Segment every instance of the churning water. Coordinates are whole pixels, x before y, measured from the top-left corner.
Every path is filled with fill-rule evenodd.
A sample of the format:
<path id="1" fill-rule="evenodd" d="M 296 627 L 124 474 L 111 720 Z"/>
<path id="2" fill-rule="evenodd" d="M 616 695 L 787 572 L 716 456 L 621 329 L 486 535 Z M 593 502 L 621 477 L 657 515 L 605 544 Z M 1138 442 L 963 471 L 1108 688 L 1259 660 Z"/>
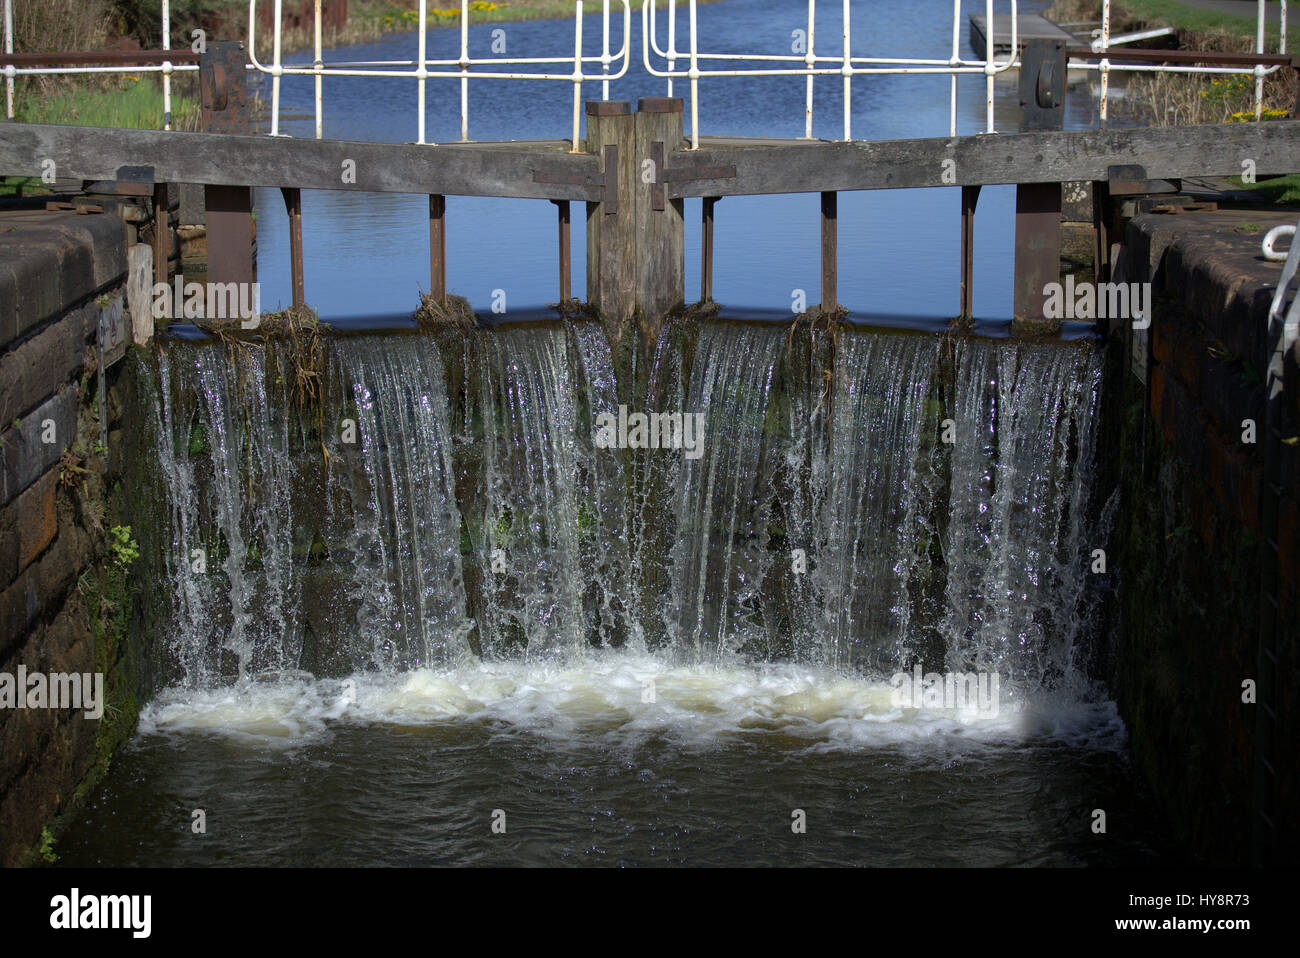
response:
<path id="1" fill-rule="evenodd" d="M 1071 864 L 1147 862 L 1159 846 L 1126 761 L 1124 724 L 1087 672 L 1102 623 L 1088 561 L 1106 539 L 1105 501 L 1092 482 L 1102 358 L 1092 342 L 1024 343 L 901 332 L 679 320 L 669 323 L 634 396 L 616 381 L 610 350 L 599 324 L 567 321 L 445 333 L 321 337 L 317 382 L 289 347 L 166 340 L 136 372 L 157 390 L 156 516 L 141 546 L 149 573 L 147 668 L 158 691 L 88 812 L 59 845 L 65 864 L 691 863 L 696 864 Z M 698 459 L 675 449 L 601 449 L 594 442 L 596 416 L 625 402 L 646 410 L 703 412 L 706 432 Z M 898 672 L 995 675 L 995 703 L 899 696 Z M 1110 835 L 1090 833 L 1092 809 L 1108 810 Z M 191 833 L 191 811 L 205 809 L 207 834 Z"/>

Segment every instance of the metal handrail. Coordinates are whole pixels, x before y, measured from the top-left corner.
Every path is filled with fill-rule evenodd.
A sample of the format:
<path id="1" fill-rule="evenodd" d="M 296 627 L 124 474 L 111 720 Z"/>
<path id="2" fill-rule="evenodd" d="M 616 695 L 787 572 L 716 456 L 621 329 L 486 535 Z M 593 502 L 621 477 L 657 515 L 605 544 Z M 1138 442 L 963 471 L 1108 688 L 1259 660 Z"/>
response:
<path id="1" fill-rule="evenodd" d="M 657 0 L 642 0 L 643 57 L 646 70 L 654 76 L 668 79 L 668 94 L 672 95 L 674 78 L 691 80 L 692 149 L 699 149 L 698 119 L 699 80 L 706 77 L 799 76 L 806 77 L 805 138 L 812 139 L 813 81 L 814 76 L 842 76 L 844 81 L 844 140 L 851 140 L 851 84 L 853 76 L 872 74 L 948 75 L 952 76 L 950 106 L 950 135 L 956 135 L 957 78 L 961 73 L 982 74 L 986 77 L 987 132 L 994 132 L 994 77 L 1018 65 L 1019 34 L 1017 0 L 1010 1 L 1012 22 L 1011 51 L 1004 63 L 994 56 L 993 0 L 986 0 L 986 57 L 982 60 L 964 60 L 960 55 L 961 33 L 961 0 L 953 0 L 953 50 L 949 59 L 852 56 L 851 49 L 851 23 L 850 0 L 843 0 L 842 51 L 839 55 L 817 55 L 815 48 L 816 0 L 808 0 L 807 54 L 801 55 L 712 53 L 698 52 L 697 0 L 689 0 L 690 52 L 676 50 L 676 1 L 668 0 L 668 51 L 659 48 L 657 33 Z M 803 63 L 801 68 L 701 70 L 698 63 L 711 60 L 772 63 Z M 657 69 L 651 62 L 651 52 L 669 64 L 666 70 Z M 676 70 L 676 59 L 689 57 L 690 70 Z"/>
<path id="2" fill-rule="evenodd" d="M 984 74 L 986 81 L 986 132 L 994 132 L 994 77 L 1018 66 L 1019 30 L 1017 1 L 1011 0 L 1011 51 L 1003 62 L 994 57 L 993 0 L 984 0 L 987 21 L 985 59 L 969 61 L 961 56 L 962 2 L 953 0 L 952 52 L 949 59 L 853 56 L 850 46 L 850 0 L 843 0 L 842 51 L 823 55 L 815 52 L 816 0 L 807 0 L 807 52 L 801 55 L 701 52 L 695 0 L 689 0 L 689 50 L 678 51 L 677 13 L 680 0 L 667 0 L 667 49 L 660 49 L 658 33 L 658 0 L 642 0 L 643 60 L 648 73 L 666 80 L 670 97 L 677 79 L 690 80 L 693 149 L 699 146 L 699 80 L 709 77 L 798 76 L 805 77 L 805 138 L 812 138 L 814 77 L 842 76 L 844 85 L 843 139 L 852 137 L 852 78 L 868 74 L 950 75 L 951 79 L 949 136 L 957 133 L 957 85 L 960 74 Z M 577 150 L 581 119 L 581 91 L 583 82 L 601 80 L 603 99 L 609 99 L 611 82 L 627 75 L 631 58 L 631 0 L 588 0 L 601 3 L 602 51 L 598 56 L 582 54 L 583 0 L 575 0 L 574 52 L 572 56 L 472 59 L 469 54 L 469 0 L 461 0 L 460 56 L 452 60 L 427 58 L 428 0 L 418 1 L 419 52 L 416 60 L 323 62 L 320 0 L 315 0 L 314 57 L 309 66 L 284 66 L 282 55 L 282 0 L 276 0 L 272 63 L 259 62 L 255 49 L 257 0 L 250 0 L 248 43 L 251 69 L 272 76 L 271 135 L 280 135 L 279 84 L 284 76 L 311 75 L 315 82 L 315 136 L 323 137 L 323 76 L 394 76 L 416 78 L 419 89 L 417 143 L 425 143 L 426 82 L 430 79 L 457 79 L 461 85 L 461 141 L 469 141 L 468 80 L 473 79 L 520 79 L 574 83 L 573 144 Z M 1162 31 L 1111 37 L 1111 0 L 1103 0 L 1103 19 L 1089 47 L 1070 49 L 1069 69 L 1100 72 L 1099 118 L 1103 126 L 1108 120 L 1111 72 L 1249 75 L 1255 78 L 1255 119 L 1263 118 L 1263 79 L 1281 69 L 1286 52 L 1287 1 L 1281 0 L 1278 55 L 1265 55 L 1266 0 L 1257 0 L 1256 61 L 1222 65 L 1122 61 L 1150 51 L 1120 50 L 1121 44 Z M 170 0 L 161 0 L 162 62 L 98 66 L 79 65 L 21 66 L 14 58 L 13 0 L 4 0 L 6 117 L 14 119 L 15 78 L 21 75 L 162 73 L 164 101 L 163 129 L 171 129 L 171 74 L 199 69 L 196 64 L 186 62 L 188 50 L 170 58 Z M 611 5 L 621 2 L 623 13 L 623 44 L 617 54 L 610 51 Z M 572 72 L 498 72 L 471 67 L 527 66 L 572 63 Z M 750 69 L 708 69 L 715 60 L 756 65 Z M 652 53 L 666 64 L 662 70 L 650 62 Z M 689 60 L 689 69 L 678 69 L 678 60 Z M 599 72 L 586 72 L 589 65 L 599 63 Z"/>
<path id="3" fill-rule="evenodd" d="M 418 144 L 425 144 L 426 80 L 431 79 L 455 79 L 461 82 L 461 141 L 468 141 L 468 80 L 473 79 L 505 79 L 573 82 L 574 89 L 572 150 L 578 152 L 581 120 L 581 88 L 584 81 L 602 80 L 604 97 L 608 98 L 610 82 L 626 75 L 630 63 L 631 31 L 630 0 L 614 0 L 622 4 L 624 25 L 623 47 L 616 56 L 609 53 L 610 0 L 602 0 L 604 33 L 603 53 L 584 57 L 582 50 L 584 0 L 575 0 L 574 52 L 573 57 L 471 58 L 468 50 L 469 0 L 461 0 L 461 55 L 455 59 L 430 59 L 426 56 L 427 22 L 427 0 L 418 2 L 419 46 L 417 61 L 369 61 L 363 68 L 324 63 L 320 56 L 318 35 L 316 60 L 310 67 L 287 67 L 283 65 L 281 46 L 281 0 L 275 0 L 275 23 L 272 65 L 266 66 L 257 59 L 255 49 L 256 0 L 249 0 L 249 57 L 253 68 L 272 77 L 272 135 L 279 135 L 280 79 L 289 75 L 309 75 L 317 78 L 317 137 L 321 135 L 321 99 L 319 85 L 323 76 L 411 77 L 418 81 Z M 507 66 L 573 62 L 574 70 L 567 74 L 472 71 L 470 65 Z M 586 63 L 601 63 L 601 73 L 587 74 L 583 68 Z M 430 71 L 429 66 L 459 67 L 454 71 Z M 610 73 L 614 61 L 622 61 L 618 72 Z M 400 69 L 407 66 L 415 66 L 414 70 Z"/>

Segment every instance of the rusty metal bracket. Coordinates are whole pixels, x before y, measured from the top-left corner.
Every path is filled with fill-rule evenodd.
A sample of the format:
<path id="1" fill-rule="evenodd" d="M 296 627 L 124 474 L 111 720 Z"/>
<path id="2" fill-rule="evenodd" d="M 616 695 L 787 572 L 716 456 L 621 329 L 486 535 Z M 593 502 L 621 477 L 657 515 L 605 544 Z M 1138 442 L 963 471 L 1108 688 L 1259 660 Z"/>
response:
<path id="1" fill-rule="evenodd" d="M 652 192 L 652 209 L 656 211 L 663 211 L 666 206 L 664 180 L 664 142 L 655 140 L 651 145 L 651 161 L 654 167 L 654 188 Z"/>
<path id="2" fill-rule="evenodd" d="M 212 133 L 245 134 L 250 132 L 247 104 L 246 58 L 243 42 L 224 41 L 209 45 L 201 60 L 200 79 L 203 131 Z"/>
<path id="3" fill-rule="evenodd" d="M 1166 199 L 1148 198 L 1142 198 L 1137 201 L 1137 212 L 1145 213 L 1175 214 L 1197 212 L 1212 212 L 1217 211 L 1219 207 L 1217 201 L 1197 200 L 1187 196 L 1174 196 Z"/>
<path id="4" fill-rule="evenodd" d="M 664 143 L 656 141 L 651 146 L 651 159 L 655 163 L 656 175 L 653 208 L 657 211 L 664 211 L 669 185 L 694 181 L 706 181 L 737 178 L 737 168 L 733 165 L 712 167 L 688 165 L 670 168 L 665 168 Z"/>
<path id="5" fill-rule="evenodd" d="M 1064 41 L 1059 40 L 1033 39 L 1023 45 L 1020 79 L 1021 132 L 1053 131 L 1063 129 L 1066 88 L 1066 57 Z"/>
<path id="6" fill-rule="evenodd" d="M 1176 193 L 1181 190 L 1181 182 L 1148 178 L 1144 167 L 1136 164 L 1108 166 L 1107 172 L 1109 193 L 1111 197 Z"/>
<path id="7" fill-rule="evenodd" d="M 155 168 L 151 166 L 124 166 L 117 169 L 115 180 L 96 181 L 87 188 L 87 192 L 102 194 L 143 197 L 152 197 L 155 180 Z"/>
<path id="8" fill-rule="evenodd" d="M 618 192 L 618 145 L 605 145 L 603 150 L 604 168 L 600 174 L 567 173 L 532 169 L 532 181 L 538 184 L 601 188 L 602 193 L 599 201 L 607 215 L 616 215 L 619 209 Z"/>

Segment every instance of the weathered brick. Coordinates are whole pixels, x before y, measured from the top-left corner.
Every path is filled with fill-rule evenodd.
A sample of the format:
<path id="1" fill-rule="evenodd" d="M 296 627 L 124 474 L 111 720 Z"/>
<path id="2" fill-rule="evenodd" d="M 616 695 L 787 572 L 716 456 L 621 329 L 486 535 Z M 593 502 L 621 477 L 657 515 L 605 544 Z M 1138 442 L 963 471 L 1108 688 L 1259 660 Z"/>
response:
<path id="1" fill-rule="evenodd" d="M 26 568 L 52 541 L 57 531 L 57 515 L 55 505 L 55 497 L 58 485 L 58 470 L 51 470 L 39 479 L 12 504 L 18 516 L 19 551 L 18 569 Z"/>

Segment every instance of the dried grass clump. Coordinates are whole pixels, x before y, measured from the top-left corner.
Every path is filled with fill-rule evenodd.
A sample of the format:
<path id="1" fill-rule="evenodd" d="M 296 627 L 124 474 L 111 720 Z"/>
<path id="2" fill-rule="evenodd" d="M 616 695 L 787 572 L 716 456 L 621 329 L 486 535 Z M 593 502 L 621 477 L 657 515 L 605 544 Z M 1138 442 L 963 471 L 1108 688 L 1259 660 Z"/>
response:
<path id="1" fill-rule="evenodd" d="M 421 297 L 421 303 L 413 315 L 422 330 L 435 330 L 451 328 L 466 334 L 477 327 L 477 318 L 468 300 L 463 297 L 450 294 L 440 300 L 428 293 Z"/>

